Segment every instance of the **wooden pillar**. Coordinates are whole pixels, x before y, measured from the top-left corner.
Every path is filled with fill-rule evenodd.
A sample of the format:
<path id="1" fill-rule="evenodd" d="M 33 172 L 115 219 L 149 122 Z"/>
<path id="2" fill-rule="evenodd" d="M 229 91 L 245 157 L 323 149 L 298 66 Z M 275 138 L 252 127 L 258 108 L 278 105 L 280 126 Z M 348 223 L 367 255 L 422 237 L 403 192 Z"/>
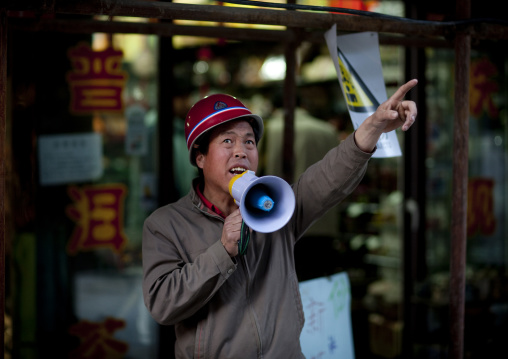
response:
<path id="1" fill-rule="evenodd" d="M 404 321 L 402 347 L 402 358 L 412 358 L 417 338 L 417 328 L 420 319 L 419 306 L 414 300 L 417 284 L 423 282 L 427 274 L 426 259 L 425 221 L 426 215 L 426 170 L 425 165 L 428 118 L 426 108 L 426 96 L 425 91 L 426 85 L 425 70 L 426 62 L 425 49 L 412 46 L 406 48 L 406 54 L 405 79 L 418 78 L 418 85 L 407 94 L 406 98 L 415 101 L 418 107 L 418 116 L 410 131 L 404 133 L 404 154 L 403 158 L 404 168 L 403 176 L 404 200 L 404 222 L 402 247 L 403 251 L 403 315 Z M 416 14 L 418 4 L 414 4 L 407 0 L 406 4 L 413 12 L 409 18 L 418 18 Z"/>
<path id="2" fill-rule="evenodd" d="M 159 52 L 158 111 L 158 120 L 157 124 L 158 128 L 158 180 L 159 206 L 176 201 L 178 198 L 175 188 L 174 176 L 176 175 L 173 170 L 174 166 L 173 151 L 173 132 L 174 111 L 173 104 L 175 81 L 173 72 L 174 58 L 173 52 L 172 37 L 159 37 Z"/>
<path id="3" fill-rule="evenodd" d="M 294 156 L 294 118 L 296 102 L 296 77 L 297 65 L 296 52 L 298 45 L 298 39 L 292 34 L 289 41 L 286 42 L 285 54 L 286 68 L 286 75 L 284 83 L 284 91 L 283 95 L 284 107 L 283 156 L 283 179 L 289 183 L 293 182 L 294 166 L 295 161 Z M 295 0 L 288 0 L 287 3 L 295 3 Z"/>
<path id="4" fill-rule="evenodd" d="M 5 150 L 6 130 L 6 110 L 7 102 L 6 98 L 7 76 L 7 14 L 6 9 L 0 8 L 0 337 L 0 358 L 4 358 L 5 345 L 4 340 L 5 324 L 4 322 L 5 308 L 5 243 L 5 182 L 6 154 Z"/>
<path id="5" fill-rule="evenodd" d="M 284 120 L 283 143 L 283 177 L 288 183 L 292 183 L 294 171 L 294 165 L 295 161 L 294 156 L 294 120 L 296 100 L 296 51 L 297 47 L 294 41 L 290 41 L 286 46 L 285 54 L 286 66 L 286 75 L 284 83 L 284 92 L 283 96 L 284 104 Z"/>
<path id="6" fill-rule="evenodd" d="M 468 172 L 469 111 L 469 79 L 471 40 L 470 35 L 461 31 L 457 31 L 455 39 L 455 110 L 453 137 L 453 177 L 451 233 L 450 284 L 450 359 L 462 359 L 464 355 L 464 334 L 465 290 L 466 246 L 467 236 L 467 206 Z M 459 19 L 465 19 L 470 17 L 470 0 L 458 0 L 456 10 Z"/>

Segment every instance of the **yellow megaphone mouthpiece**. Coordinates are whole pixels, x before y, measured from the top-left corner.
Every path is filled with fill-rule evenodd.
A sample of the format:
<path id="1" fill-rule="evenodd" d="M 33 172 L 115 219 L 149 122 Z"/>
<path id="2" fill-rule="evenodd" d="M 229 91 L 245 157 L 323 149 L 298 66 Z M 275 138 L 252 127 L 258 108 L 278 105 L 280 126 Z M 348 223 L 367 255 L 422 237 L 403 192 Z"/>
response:
<path id="1" fill-rule="evenodd" d="M 274 207 L 274 202 L 260 186 L 257 186 L 252 188 L 247 197 L 248 203 L 251 207 L 261 210 L 265 211 L 269 211 Z M 250 171 L 246 171 L 242 173 L 237 175 L 236 175 L 230 180 L 229 185 L 229 192 L 233 197 L 233 186 L 235 182 L 245 174 Z M 235 203 L 239 204 L 238 203 L 235 198 Z"/>
<path id="2" fill-rule="evenodd" d="M 253 230 L 263 233 L 268 233 L 276 231 L 285 225 L 289 220 L 294 212 L 295 204 L 295 198 L 291 186 L 279 177 L 271 176 L 256 177 L 253 171 L 246 171 L 242 173 L 234 176 L 229 183 L 228 189 L 235 202 L 240 208 L 244 222 Z"/>

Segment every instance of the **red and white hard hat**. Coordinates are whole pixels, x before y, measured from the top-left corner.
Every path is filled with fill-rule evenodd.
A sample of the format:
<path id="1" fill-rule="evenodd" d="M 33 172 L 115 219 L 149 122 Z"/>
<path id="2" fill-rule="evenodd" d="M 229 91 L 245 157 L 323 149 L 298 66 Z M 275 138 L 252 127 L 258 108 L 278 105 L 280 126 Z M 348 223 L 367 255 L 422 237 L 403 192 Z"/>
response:
<path id="1" fill-rule="evenodd" d="M 259 142 L 263 133 L 263 121 L 261 117 L 252 113 L 241 101 L 232 96 L 224 94 L 214 94 L 206 97 L 197 102 L 189 111 L 186 117 L 185 126 L 185 136 L 191 164 L 196 165 L 193 153 L 194 145 L 199 137 L 204 133 L 217 126 L 226 122 L 243 118 L 247 119 L 252 118 L 251 124 L 255 133 L 256 142 Z"/>

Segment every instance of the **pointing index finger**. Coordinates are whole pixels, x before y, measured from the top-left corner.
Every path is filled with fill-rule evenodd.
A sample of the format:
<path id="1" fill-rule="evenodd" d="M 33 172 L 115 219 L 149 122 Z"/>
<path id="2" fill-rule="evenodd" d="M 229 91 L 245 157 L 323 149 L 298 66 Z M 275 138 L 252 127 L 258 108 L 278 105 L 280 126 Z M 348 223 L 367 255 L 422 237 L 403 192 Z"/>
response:
<path id="1" fill-rule="evenodd" d="M 411 89 L 417 85 L 418 81 L 417 79 L 413 79 L 404 84 L 392 95 L 390 99 L 399 102 L 403 100 L 406 95 Z"/>

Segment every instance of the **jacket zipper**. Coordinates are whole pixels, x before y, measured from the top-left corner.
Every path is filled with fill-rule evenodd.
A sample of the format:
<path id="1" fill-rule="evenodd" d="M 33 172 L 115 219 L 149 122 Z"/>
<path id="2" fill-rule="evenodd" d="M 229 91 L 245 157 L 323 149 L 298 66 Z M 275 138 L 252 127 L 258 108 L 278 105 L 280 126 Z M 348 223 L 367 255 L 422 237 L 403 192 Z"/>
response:
<path id="1" fill-rule="evenodd" d="M 258 359 L 262 359 L 263 357 L 262 344 L 261 340 L 260 327 L 255 314 L 254 310 L 251 305 L 249 289 L 250 289 L 250 272 L 247 265 L 245 255 L 240 257 L 240 260 L 244 268 L 246 275 L 247 279 L 246 288 L 246 296 L 249 309 L 249 313 L 251 320 L 254 324 L 256 331 L 256 337 L 258 345 Z M 218 219 L 224 222 L 224 219 L 218 215 L 213 214 L 203 209 L 199 206 L 195 204 L 196 208 L 205 215 L 214 218 Z"/>
<path id="2" fill-rule="evenodd" d="M 250 295 L 250 283 L 251 279 L 250 274 L 246 260 L 245 255 L 240 257 L 243 266 L 245 271 L 247 280 L 246 287 L 246 295 L 249 314 L 254 325 L 256 330 L 256 337 L 258 345 L 258 358 L 263 358 L 263 354 L 261 337 L 259 324 L 253 308 L 251 304 Z"/>

